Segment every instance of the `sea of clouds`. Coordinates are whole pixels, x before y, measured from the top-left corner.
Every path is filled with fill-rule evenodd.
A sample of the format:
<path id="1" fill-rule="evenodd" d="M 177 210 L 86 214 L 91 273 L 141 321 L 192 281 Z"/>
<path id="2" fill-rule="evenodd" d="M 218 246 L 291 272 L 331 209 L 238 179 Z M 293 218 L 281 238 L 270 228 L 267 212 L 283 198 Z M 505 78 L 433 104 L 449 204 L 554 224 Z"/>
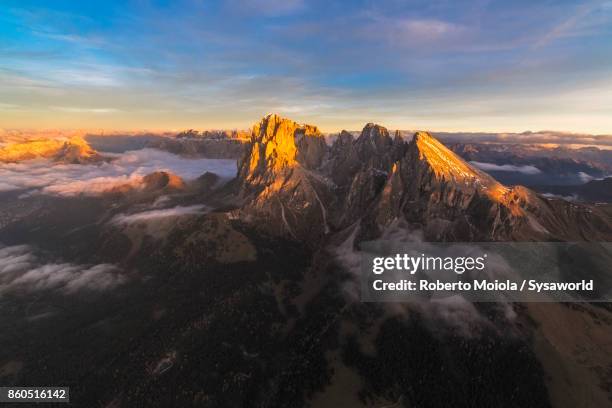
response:
<path id="1" fill-rule="evenodd" d="M 202 158 L 190 159 L 159 150 L 147 148 L 135 151 L 130 151 L 120 154 L 112 154 L 113 161 L 94 164 L 69 164 L 55 163 L 47 159 L 37 159 L 25 161 L 18 163 L 0 163 L 0 192 L 5 191 L 26 190 L 31 194 L 40 193 L 66 196 L 85 195 L 97 195 L 111 188 L 128 183 L 138 184 L 144 176 L 155 171 L 169 171 L 186 180 L 194 179 L 208 171 L 216 174 L 226 180 L 233 178 L 236 173 L 236 161 L 223 159 L 206 159 Z"/>

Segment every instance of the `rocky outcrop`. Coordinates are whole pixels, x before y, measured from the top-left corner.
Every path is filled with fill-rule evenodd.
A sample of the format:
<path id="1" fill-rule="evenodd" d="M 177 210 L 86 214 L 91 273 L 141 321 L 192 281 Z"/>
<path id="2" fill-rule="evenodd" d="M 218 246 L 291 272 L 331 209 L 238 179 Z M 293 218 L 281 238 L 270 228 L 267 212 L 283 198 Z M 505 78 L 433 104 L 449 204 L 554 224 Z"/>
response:
<path id="1" fill-rule="evenodd" d="M 200 176 L 193 182 L 198 190 L 205 192 L 209 192 L 213 190 L 219 183 L 220 178 L 217 174 L 210 172 L 206 172 Z"/>
<path id="2" fill-rule="evenodd" d="M 146 191 L 163 191 L 165 192 L 181 190 L 185 189 L 186 185 L 182 178 L 175 174 L 165 171 L 156 171 L 143 177 L 142 182 L 142 189 Z"/>
<path id="3" fill-rule="evenodd" d="M 183 191 L 188 187 L 181 177 L 173 173 L 166 171 L 156 171 L 146 175 L 140 179 L 113 186 L 103 193 L 113 196 L 119 197 L 130 196 L 140 196 L 149 197 L 175 193 Z"/>

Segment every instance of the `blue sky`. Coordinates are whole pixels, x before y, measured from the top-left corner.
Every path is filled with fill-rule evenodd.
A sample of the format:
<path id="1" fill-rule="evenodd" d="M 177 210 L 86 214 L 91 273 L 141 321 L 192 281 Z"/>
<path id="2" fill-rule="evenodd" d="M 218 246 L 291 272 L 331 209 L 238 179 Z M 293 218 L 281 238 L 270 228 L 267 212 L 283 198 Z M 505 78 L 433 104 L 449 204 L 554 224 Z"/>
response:
<path id="1" fill-rule="evenodd" d="M 392 128 L 446 130 L 516 131 L 548 129 L 612 134 L 612 0 L 585 2 L 561 1 L 400 1 L 396 0 L 358 1 L 312 0 L 58 1 L 3 0 L 0 12 L 0 128 L 160 129 L 246 127 L 266 113 L 275 112 L 334 131 L 343 128 L 358 129 L 371 120 Z"/>

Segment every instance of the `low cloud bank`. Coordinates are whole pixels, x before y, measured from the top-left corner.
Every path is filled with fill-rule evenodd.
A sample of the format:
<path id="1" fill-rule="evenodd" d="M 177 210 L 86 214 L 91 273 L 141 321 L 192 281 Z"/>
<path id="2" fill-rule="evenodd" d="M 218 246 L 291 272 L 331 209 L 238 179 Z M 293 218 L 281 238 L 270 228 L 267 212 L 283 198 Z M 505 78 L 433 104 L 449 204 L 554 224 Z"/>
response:
<path id="1" fill-rule="evenodd" d="M 130 214 L 120 214 L 114 217 L 111 221 L 111 223 L 117 225 L 143 222 L 170 217 L 175 217 L 187 215 L 202 214 L 205 212 L 205 205 L 193 205 L 191 206 L 178 206 L 170 208 L 146 211 Z"/>
<path id="2" fill-rule="evenodd" d="M 0 192 L 26 189 L 32 192 L 65 196 L 86 195 L 97 195 L 114 187 L 128 183 L 138 185 L 145 175 L 157 171 L 166 171 L 174 173 L 186 180 L 194 179 L 208 171 L 214 173 L 227 180 L 234 177 L 236 173 L 236 160 L 214 159 L 189 159 L 155 149 L 144 149 L 115 155 L 115 159 L 109 163 L 91 164 L 66 164 L 54 163 L 45 159 L 38 159 L 15 163 L 8 163 L 0 164 Z"/>
<path id="3" fill-rule="evenodd" d="M 45 263 L 35 252 L 33 248 L 27 245 L 0 247 L 0 294 L 15 292 L 28 293 L 50 290 L 54 290 L 69 294 L 84 290 L 95 291 L 102 291 L 110 289 L 125 283 L 127 280 L 118 267 L 111 264 L 83 265 L 68 263 Z"/>
<path id="4" fill-rule="evenodd" d="M 542 196 L 546 198 L 555 199 L 560 199 L 568 201 L 578 201 L 578 196 L 574 194 L 575 195 L 563 195 L 551 193 L 543 193 Z"/>
<path id="5" fill-rule="evenodd" d="M 476 161 L 472 161 L 469 163 L 485 171 L 493 171 L 514 172 L 518 172 L 523 174 L 532 175 L 539 174 L 543 172 L 535 166 L 527 165 L 511 165 L 509 164 L 499 165 L 492 163 L 480 162 Z"/>

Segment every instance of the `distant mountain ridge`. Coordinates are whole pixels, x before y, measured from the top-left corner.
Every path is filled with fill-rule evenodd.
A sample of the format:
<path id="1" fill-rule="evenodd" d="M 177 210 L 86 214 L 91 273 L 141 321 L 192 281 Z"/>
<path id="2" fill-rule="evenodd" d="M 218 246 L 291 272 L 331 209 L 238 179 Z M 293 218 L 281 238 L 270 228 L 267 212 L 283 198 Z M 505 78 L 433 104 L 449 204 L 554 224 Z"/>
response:
<path id="1" fill-rule="evenodd" d="M 503 181 L 510 184 L 547 185 L 571 185 L 582 184 L 589 178 L 600 178 L 612 173 L 612 151 L 592 148 L 570 149 L 564 147 L 548 148 L 535 145 L 515 144 L 490 144 L 470 142 L 456 142 L 448 144 L 449 148 L 466 160 L 483 163 L 489 167 L 494 175 Z"/>
<path id="2" fill-rule="evenodd" d="M 543 193 L 547 193 L 555 195 L 583 201 L 591 202 L 612 203 L 612 176 L 598 180 L 592 180 L 582 185 L 570 186 L 538 186 L 537 189 Z"/>
<path id="3" fill-rule="evenodd" d="M 98 150 L 107 152 L 120 153 L 131 150 L 139 150 L 145 148 L 154 148 L 186 157 L 199 157 L 219 159 L 236 159 L 242 156 L 244 147 L 248 142 L 248 138 L 245 138 L 245 132 L 237 131 L 206 131 L 200 132 L 189 130 L 173 135 L 164 134 L 108 135 L 88 135 L 84 138 Z"/>
<path id="4" fill-rule="evenodd" d="M 8 144 L 0 149 L 0 161 L 5 162 L 18 162 L 38 158 L 48 158 L 58 162 L 73 164 L 94 163 L 105 159 L 96 151 L 81 137 L 76 136 L 67 140 L 57 139 L 38 139 Z"/>

